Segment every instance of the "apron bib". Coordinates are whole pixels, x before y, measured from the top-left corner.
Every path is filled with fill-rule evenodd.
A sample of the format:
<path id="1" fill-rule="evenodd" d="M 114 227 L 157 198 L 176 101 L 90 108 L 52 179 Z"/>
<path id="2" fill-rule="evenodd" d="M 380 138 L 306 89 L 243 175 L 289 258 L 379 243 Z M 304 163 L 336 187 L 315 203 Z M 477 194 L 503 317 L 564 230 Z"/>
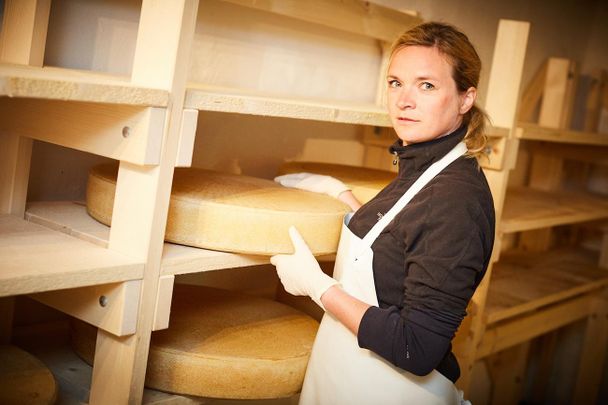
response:
<path id="1" fill-rule="evenodd" d="M 451 381 L 435 370 L 423 377 L 419 377 L 395 366 L 369 350 L 360 348 L 356 336 L 331 314 L 325 313 L 316 336 L 300 398 L 300 404 L 309 405 L 327 404 L 331 405 L 404 404 L 461 404 L 461 395 Z M 378 306 L 373 274 L 373 253 L 371 246 L 381 232 L 420 190 L 442 170 L 467 151 L 465 144 L 460 143 L 440 160 L 431 165 L 383 217 L 372 228 L 363 239 L 357 237 L 347 226 L 353 213 L 347 214 L 343 224 L 333 275 L 341 284 L 343 289 L 351 295 L 373 306 Z"/>

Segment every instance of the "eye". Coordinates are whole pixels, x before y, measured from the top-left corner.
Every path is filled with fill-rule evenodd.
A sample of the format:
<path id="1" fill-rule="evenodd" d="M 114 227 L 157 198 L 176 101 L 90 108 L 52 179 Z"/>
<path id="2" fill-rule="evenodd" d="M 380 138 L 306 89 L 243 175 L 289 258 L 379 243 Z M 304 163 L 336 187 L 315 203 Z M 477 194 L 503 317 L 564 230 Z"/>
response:
<path id="1" fill-rule="evenodd" d="M 428 82 L 422 82 L 420 85 L 420 87 L 424 90 L 430 90 L 435 89 L 435 86 L 432 84 Z"/>
<path id="2" fill-rule="evenodd" d="M 394 79 L 389 79 L 388 82 L 388 87 L 391 88 L 397 88 L 401 86 L 401 84 L 398 80 Z"/>

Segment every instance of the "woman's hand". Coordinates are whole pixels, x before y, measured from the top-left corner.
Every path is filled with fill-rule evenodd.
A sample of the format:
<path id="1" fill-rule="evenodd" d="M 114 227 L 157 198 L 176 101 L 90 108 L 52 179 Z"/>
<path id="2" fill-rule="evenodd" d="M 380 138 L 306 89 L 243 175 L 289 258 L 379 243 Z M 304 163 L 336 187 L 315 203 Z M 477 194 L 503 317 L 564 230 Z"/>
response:
<path id="1" fill-rule="evenodd" d="M 345 185 L 342 181 L 330 176 L 302 172 L 302 173 L 289 174 L 276 177 L 274 181 L 279 183 L 284 186 L 314 192 L 326 194 L 338 199 L 348 205 L 354 211 L 361 207 L 361 204 L 353 195 L 349 187 Z"/>
<path id="2" fill-rule="evenodd" d="M 289 227 L 289 233 L 295 252 L 290 255 L 278 255 L 272 256 L 270 260 L 272 264 L 276 266 L 278 275 L 286 291 L 293 295 L 302 295 L 311 297 L 315 303 L 325 310 L 324 306 L 321 302 L 321 296 L 332 286 L 338 284 L 336 280 L 323 273 L 317 261 L 311 252 L 308 246 L 295 227 Z"/>
<path id="3" fill-rule="evenodd" d="M 314 192 L 326 194 L 336 198 L 342 193 L 350 190 L 344 183 L 334 177 L 303 172 L 299 173 L 289 174 L 276 177 L 274 181 L 279 183 L 284 186 Z"/>

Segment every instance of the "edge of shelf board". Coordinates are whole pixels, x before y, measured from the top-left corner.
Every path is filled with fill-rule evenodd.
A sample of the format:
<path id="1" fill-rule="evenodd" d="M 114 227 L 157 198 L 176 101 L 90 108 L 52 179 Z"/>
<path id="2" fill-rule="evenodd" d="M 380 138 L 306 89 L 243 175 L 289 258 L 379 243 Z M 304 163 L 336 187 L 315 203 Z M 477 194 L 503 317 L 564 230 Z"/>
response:
<path id="1" fill-rule="evenodd" d="M 516 125 L 522 130 L 517 132 L 517 136 L 521 139 L 547 141 L 551 142 L 566 143 L 589 145 L 608 146 L 608 134 L 604 134 L 595 132 L 587 132 L 564 129 L 557 129 L 544 127 L 531 123 L 521 122 Z"/>
<path id="2" fill-rule="evenodd" d="M 86 102 L 164 107 L 168 106 L 169 94 L 167 90 L 140 87 L 129 82 L 129 78 L 95 72 L 49 67 L 40 68 L 2 63 L 0 67 L 0 96 Z"/>
<path id="3" fill-rule="evenodd" d="M 331 122 L 357 124 L 389 127 L 391 124 L 387 112 L 381 107 L 371 103 L 351 103 L 343 101 L 336 101 L 290 98 L 263 94 L 251 91 L 213 87 L 190 83 L 187 89 L 184 107 L 200 110 L 278 117 L 315 120 Z"/>

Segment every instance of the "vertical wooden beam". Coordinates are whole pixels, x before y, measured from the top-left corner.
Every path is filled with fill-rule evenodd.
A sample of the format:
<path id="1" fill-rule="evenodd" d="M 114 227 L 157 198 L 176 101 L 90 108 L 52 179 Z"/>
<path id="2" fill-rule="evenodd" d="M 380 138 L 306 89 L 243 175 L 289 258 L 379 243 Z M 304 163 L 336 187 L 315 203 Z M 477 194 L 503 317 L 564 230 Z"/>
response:
<path id="1" fill-rule="evenodd" d="M 529 341 L 492 355 L 487 361 L 492 381 L 492 397 L 491 401 L 492 405 L 506 405 L 517 404 L 521 398 L 522 394 L 530 342 Z"/>
<path id="2" fill-rule="evenodd" d="M 558 331 L 553 331 L 539 337 L 534 348 L 540 351 L 540 355 L 538 363 L 538 369 L 534 377 L 532 397 L 532 403 L 542 403 L 546 393 L 549 381 L 557 346 L 558 335 Z"/>
<path id="3" fill-rule="evenodd" d="M 521 79 L 529 29 L 529 23 L 510 20 L 500 20 L 496 39 L 485 108 L 495 127 L 511 128 L 511 131 L 506 143 L 505 164 L 502 170 L 484 170 L 493 194 L 496 212 L 496 222 L 500 221 L 508 180 L 508 172 L 515 162 L 518 143 L 515 137 L 516 127 L 516 117 Z M 466 343 L 463 350 L 456 354 L 460 362 L 462 371 L 458 386 L 468 395 L 471 373 L 476 356 L 476 350 L 481 341 L 485 328 L 483 318 L 489 282 L 491 283 L 492 265 L 490 265 L 485 276 L 473 297 L 472 306 L 477 312 L 470 322 L 471 326 L 469 330 L 462 330 L 458 332 L 466 334 Z M 495 247 L 500 245 L 499 241 L 500 235 L 497 235 Z M 494 260 L 499 256 L 495 251 Z"/>
<path id="4" fill-rule="evenodd" d="M 576 383 L 574 391 L 572 404 L 594 404 L 600 387 L 608 343 L 608 290 L 604 289 L 593 304 L 594 310 L 591 316 L 587 319 Z"/>
<path id="5" fill-rule="evenodd" d="M 0 33 L 0 61 L 10 63 L 42 66 L 44 54 L 50 9 L 50 0 L 5 0 L 5 6 L 3 14 L 2 29 Z M 31 139 L 7 133 L 0 133 L 0 214 L 9 213 L 18 216 L 23 217 L 25 211 L 32 145 Z M 14 305 L 14 298 L 0 298 L 0 341 L 9 342 L 11 334 Z"/>
<path id="6" fill-rule="evenodd" d="M 143 0 L 131 82 L 140 85 L 169 90 L 171 98 L 165 122 L 160 164 L 154 167 L 141 167 L 123 162 L 120 163 L 109 244 L 109 248 L 145 260 L 146 266 L 141 292 L 136 334 L 126 338 L 121 338 L 102 332 L 98 332 L 90 404 L 141 403 L 151 332 L 154 326 L 155 306 L 158 298 L 161 257 L 173 172 L 177 154 L 183 109 L 189 55 L 195 28 L 198 6 L 198 0 Z"/>
<path id="7" fill-rule="evenodd" d="M 547 64 L 547 68 L 539 118 L 539 125 L 552 128 L 567 128 L 570 123 L 574 97 L 576 70 L 574 62 L 568 59 L 558 58 L 550 58 Z"/>

